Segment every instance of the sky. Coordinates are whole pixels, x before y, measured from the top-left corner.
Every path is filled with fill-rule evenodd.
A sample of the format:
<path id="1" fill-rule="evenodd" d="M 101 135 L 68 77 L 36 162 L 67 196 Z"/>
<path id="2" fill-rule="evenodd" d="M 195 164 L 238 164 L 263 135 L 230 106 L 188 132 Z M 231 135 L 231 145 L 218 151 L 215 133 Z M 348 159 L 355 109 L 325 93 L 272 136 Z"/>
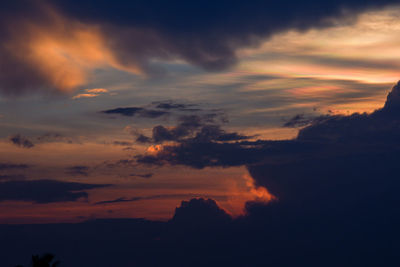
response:
<path id="1" fill-rule="evenodd" d="M 57 232 L 72 231 L 95 251 L 92 242 L 99 235 L 108 237 L 107 233 L 81 237 L 86 223 L 105 220 L 109 231 L 131 219 L 134 230 L 141 229 L 136 219 L 142 218 L 150 234 L 141 240 L 160 253 L 162 245 L 153 243 L 153 234 L 168 245 L 189 235 L 191 242 L 229 249 L 223 241 L 239 246 L 244 242 L 252 242 L 259 249 L 243 249 L 243 258 L 235 263 L 263 266 L 260 258 L 247 261 L 250 254 L 276 250 L 270 258 L 271 266 L 293 266 L 289 259 L 281 260 L 285 250 L 302 266 L 359 266 L 366 266 L 365 262 L 382 265 L 382 257 L 387 258 L 386 266 L 396 266 L 390 254 L 395 247 L 390 245 L 393 237 L 387 235 L 399 218 L 396 209 L 399 188 L 397 163 L 400 104 L 400 52 L 400 4 L 396 1 L 378 1 L 339 0 L 326 3 L 312 0 L 296 1 L 167 1 L 53 1 L 19 0 L 5 4 L 0 11 L 0 225 L 30 225 L 26 231 L 46 231 L 39 225 L 83 225 L 77 231 L 61 227 Z M 198 226 L 213 237 L 216 232 L 222 235 L 217 241 L 193 234 L 203 216 L 211 219 Z M 330 261 L 329 244 L 345 244 L 337 259 Z M 166 265 L 194 258 L 197 253 L 181 257 L 170 252 Z M 73 266 L 85 256 L 68 258 L 68 250 L 55 248 Z M 121 260 L 121 266 L 160 266 L 146 261 L 130 262 Z M 222 262 L 228 257 L 223 248 L 218 256 L 207 250 L 205 254 Z M 165 223 L 169 234 L 158 236 L 160 229 L 157 223 Z M 378 252 L 370 259 L 363 254 L 370 249 Z M 238 239 L 226 241 L 231 230 Z M 118 235 L 112 237 L 119 242 L 128 238 Z M 311 252 L 316 250 L 315 262 L 310 262 Z M 216 266 L 235 266 L 234 260 L 228 264 L 220 263 Z M 43 242 L 43 250 L 55 244 Z M 28 237 L 21 234 L 18 240 L 22 242 Z"/>

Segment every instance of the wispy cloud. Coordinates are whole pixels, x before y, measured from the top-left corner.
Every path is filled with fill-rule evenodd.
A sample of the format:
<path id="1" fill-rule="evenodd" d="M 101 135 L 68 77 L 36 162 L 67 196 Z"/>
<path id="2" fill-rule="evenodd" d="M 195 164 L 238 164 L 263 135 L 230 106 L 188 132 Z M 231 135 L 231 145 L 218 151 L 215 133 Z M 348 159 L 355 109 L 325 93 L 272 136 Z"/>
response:
<path id="1" fill-rule="evenodd" d="M 72 97 L 72 99 L 89 98 L 93 98 L 102 95 L 107 94 L 110 92 L 106 89 L 102 88 L 96 88 L 92 89 L 85 89 L 86 93 L 81 93 L 76 95 Z"/>

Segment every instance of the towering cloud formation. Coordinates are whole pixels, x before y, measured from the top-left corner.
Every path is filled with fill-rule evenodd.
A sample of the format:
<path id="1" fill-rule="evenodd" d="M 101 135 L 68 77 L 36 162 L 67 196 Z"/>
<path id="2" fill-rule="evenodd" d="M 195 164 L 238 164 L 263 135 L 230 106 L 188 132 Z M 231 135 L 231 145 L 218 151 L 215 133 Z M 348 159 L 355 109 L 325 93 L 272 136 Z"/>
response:
<path id="1" fill-rule="evenodd" d="M 219 70 L 231 66 L 236 60 L 236 50 L 241 47 L 257 44 L 261 39 L 269 37 L 275 33 L 291 29 L 304 30 L 314 27 L 326 27 L 335 24 L 336 19 L 349 22 L 360 12 L 370 8 L 374 8 L 398 2 L 394 0 L 373 1 L 345 0 L 326 2 L 313 0 L 299 1 L 251 1 L 245 3 L 241 1 L 204 1 L 197 3 L 186 1 L 112 1 L 68 1 L 60 0 L 52 1 L 18 0 L 4 4 L 1 11 L 0 28 L 1 37 L 0 58 L 0 89 L 3 93 L 16 94 L 26 91 L 37 90 L 47 90 L 70 91 L 86 82 L 88 72 L 98 67 L 109 66 L 137 74 L 150 73 L 158 70 L 150 63 L 152 59 L 181 59 L 209 70 Z"/>
<path id="2" fill-rule="evenodd" d="M 273 195 L 277 196 L 278 201 L 296 209 L 301 209 L 310 212 L 328 207 L 332 209 L 346 205 L 356 205 L 352 208 L 367 205 L 372 205 L 374 201 L 381 201 L 389 196 L 397 200 L 396 191 L 400 189 L 400 183 L 397 178 L 400 170 L 397 160 L 400 149 L 400 108 L 400 82 L 389 93 L 384 107 L 370 114 L 353 114 L 349 116 L 327 116 L 300 130 L 298 137 L 292 140 L 280 141 L 269 141 L 265 140 L 251 141 L 233 140 L 236 142 L 228 142 L 215 139 L 196 139 L 180 140 L 177 144 L 164 146 L 155 153 L 138 157 L 138 162 L 150 164 L 177 164 L 200 168 L 208 166 L 231 166 L 246 165 L 257 186 L 266 187 Z M 395 203 L 388 200 L 388 207 Z"/>

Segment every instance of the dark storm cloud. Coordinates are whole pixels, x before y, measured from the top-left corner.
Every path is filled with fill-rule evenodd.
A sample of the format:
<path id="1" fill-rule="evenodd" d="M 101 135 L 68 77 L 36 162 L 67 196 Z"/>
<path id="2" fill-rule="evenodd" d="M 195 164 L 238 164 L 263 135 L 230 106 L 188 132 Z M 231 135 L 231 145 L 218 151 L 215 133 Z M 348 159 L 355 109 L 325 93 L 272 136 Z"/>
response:
<path id="1" fill-rule="evenodd" d="M 347 207 L 340 202 L 340 207 L 331 206 L 310 212 L 307 207 L 299 203 L 297 211 L 277 202 L 268 205 L 257 202 L 249 202 L 246 206 L 246 215 L 234 219 L 211 199 L 198 198 L 183 202 L 176 208 L 173 218 L 167 222 L 153 221 L 141 219 L 92 219 L 83 223 L 42 225 L 0 225 L 0 233 L 3 241 L 0 246 L 3 252 L 14 257 L 14 262 L 5 260 L 10 266 L 21 259 L 20 253 L 30 255 L 32 251 L 46 251 L 50 249 L 57 254 L 66 256 L 62 259 L 73 265 L 85 264 L 106 267 L 112 265 L 123 266 L 130 263 L 141 266 L 186 266 L 189 261 L 192 266 L 264 266 L 268 260 L 268 265 L 285 267 L 296 266 L 329 267 L 344 266 L 348 267 L 363 266 L 397 266 L 399 261 L 397 240 L 400 235 L 398 228 L 399 217 L 396 213 L 398 209 L 387 209 L 387 205 L 380 205 L 391 198 L 380 199 L 379 204 L 370 202 L 362 209 Z M 349 199 L 352 205 L 354 199 Z M 80 253 L 84 247 L 85 253 Z"/>
<path id="2" fill-rule="evenodd" d="M 383 108 L 370 114 L 360 114 L 356 113 L 349 116 L 337 115 L 333 116 L 329 115 L 313 118 L 310 125 L 300 130 L 297 139 L 282 141 L 272 141 L 264 140 L 252 141 L 242 140 L 247 138 L 235 133 L 221 133 L 219 127 L 208 129 L 203 134 L 203 127 L 192 137 L 184 139 L 174 139 L 169 129 L 158 129 L 162 134 L 163 140 L 179 140 L 176 145 L 164 145 L 160 151 L 155 154 L 137 156 L 137 162 L 141 163 L 161 165 L 165 164 L 180 165 L 185 165 L 197 168 L 202 168 L 208 166 L 230 166 L 249 165 L 250 170 L 252 165 L 267 162 L 286 162 L 303 158 L 315 157 L 319 158 L 336 157 L 341 153 L 345 155 L 360 154 L 372 154 L 384 151 L 388 152 L 396 150 L 400 142 L 398 138 L 400 131 L 398 115 L 400 114 L 399 85 L 396 85 L 388 96 L 388 100 Z M 308 123 L 300 115 L 292 119 L 289 124 Z"/>
<path id="3" fill-rule="evenodd" d="M 90 168 L 88 166 L 78 165 L 77 166 L 73 166 L 69 167 L 66 168 L 66 173 L 70 175 L 77 176 L 89 176 L 89 172 Z"/>
<path id="4" fill-rule="evenodd" d="M 297 1 L 223 1 L 204 1 L 197 3 L 186 1 L 125 1 L 119 0 L 115 2 L 87 0 L 81 1 L 37 1 L 17 0 L 2 6 L 0 24 L 1 40 L 5 45 L 0 48 L 0 89 L 3 93 L 14 94 L 35 90 L 70 90 L 85 82 L 81 74 L 71 76 L 71 79 L 59 80 L 51 67 L 41 68 L 42 61 L 31 57 L 32 51 L 31 42 L 25 40 L 35 40 L 36 33 L 30 31 L 35 28 L 45 29 L 56 38 L 60 31 L 73 36 L 74 29 L 78 31 L 85 27 L 96 26 L 106 41 L 120 68 L 134 68 L 148 74 L 161 72 L 151 61 L 158 60 L 180 59 L 208 70 L 220 70 L 230 67 L 237 61 L 236 50 L 243 47 L 257 45 L 260 41 L 280 32 L 291 30 L 298 30 L 302 31 L 313 28 L 333 26 L 338 20 L 342 23 L 354 22 L 360 12 L 399 2 L 395 0 L 374 1 L 370 0 L 343 0 L 326 2 L 313 0 Z M 66 24 L 71 27 L 52 27 Z"/>
<path id="5" fill-rule="evenodd" d="M 276 266 L 316 266 L 327 265 L 326 259 L 330 258 L 328 266 L 350 266 L 379 265 L 383 257 L 387 265 L 397 265 L 397 245 L 390 245 L 393 236 L 400 237 L 398 226 L 400 215 L 398 210 L 400 183 L 399 177 L 400 167 L 398 160 L 400 151 L 400 82 L 391 91 L 383 108 L 369 114 L 353 114 L 349 116 L 329 116 L 321 120 L 314 121 L 308 126 L 300 130 L 298 137 L 292 140 L 282 141 L 242 141 L 234 143 L 223 143 L 207 142 L 198 144 L 188 143 L 181 143 L 175 146 L 167 146 L 156 155 L 140 157 L 139 161 L 156 164 L 179 164 L 199 168 L 210 166 L 231 166 L 246 165 L 256 185 L 266 187 L 268 191 L 276 196 L 277 200 L 270 203 L 248 202 L 246 206 L 246 215 L 234 220 L 232 224 L 225 224 L 224 230 L 212 231 L 209 236 L 203 232 L 201 236 L 196 236 L 196 230 L 178 231 L 177 235 L 185 241 L 190 239 L 197 243 L 205 239 L 217 247 L 223 246 L 212 236 L 217 233 L 224 235 L 220 238 L 226 246 L 224 260 L 237 254 L 246 255 L 235 260 L 233 266 L 251 265 L 256 267 L 267 256 L 269 264 Z M 213 251 L 205 249 L 203 253 L 209 256 Z M 234 252 L 237 245 L 241 248 Z M 371 251 L 367 256 L 364 251 Z"/>
<path id="6" fill-rule="evenodd" d="M 16 145 L 20 147 L 27 148 L 31 148 L 35 146 L 33 142 L 29 139 L 26 137 L 22 136 L 19 134 L 15 134 L 9 138 L 10 142 L 11 142 Z"/>
<path id="7" fill-rule="evenodd" d="M 53 180 L 32 180 L 26 181 L 6 181 L 0 183 L 0 201 L 28 201 L 42 204 L 45 203 L 59 202 L 72 201 L 76 201 L 83 198 L 88 199 L 88 194 L 86 190 L 111 186 L 106 184 L 90 184 L 70 182 L 65 182 Z"/>
<path id="8" fill-rule="evenodd" d="M 212 200 L 198 199 L 183 202 L 176 210 L 172 219 L 167 222 L 136 220 L 100 220 L 74 225 L 72 230 L 63 236 L 69 225 L 58 225 L 52 230 L 47 226 L 40 231 L 31 226 L 22 226 L 16 230 L 10 227 L 2 229 L 6 239 L 2 251 L 11 252 L 10 244 L 14 244 L 16 259 L 20 257 L 22 247 L 29 253 L 38 246 L 37 235 L 31 238 L 26 231 L 40 236 L 44 234 L 54 239 L 48 242 L 52 248 L 58 247 L 60 252 L 65 252 L 66 246 L 71 252 L 71 261 L 78 263 L 87 262 L 92 265 L 98 260 L 97 266 L 110 266 L 109 262 L 122 267 L 133 258 L 136 266 L 186 266 L 188 262 L 194 262 L 193 266 L 310 266 L 345 267 L 364 266 L 398 266 L 400 211 L 399 213 L 400 193 L 399 166 L 400 143 L 400 83 L 392 89 L 383 108 L 370 114 L 353 114 L 349 116 L 333 116 L 321 121 L 316 121 L 301 130 L 296 139 L 283 141 L 257 141 L 217 142 L 210 140 L 203 142 L 181 142 L 174 146 L 166 146 L 167 150 L 151 158 L 156 164 L 179 164 L 199 168 L 210 166 L 229 166 L 246 165 L 257 186 L 264 186 L 277 197 L 276 201 L 265 203 L 254 201 L 247 202 L 244 215 L 233 219 Z M 64 243 L 75 244 L 77 237 L 85 243 L 86 255 L 78 254 L 82 247 L 69 246 Z M 117 198 L 99 204 L 137 201 L 136 198 Z M 98 253 L 101 248 L 108 253 Z M 20 238 L 14 238 L 21 231 Z"/>

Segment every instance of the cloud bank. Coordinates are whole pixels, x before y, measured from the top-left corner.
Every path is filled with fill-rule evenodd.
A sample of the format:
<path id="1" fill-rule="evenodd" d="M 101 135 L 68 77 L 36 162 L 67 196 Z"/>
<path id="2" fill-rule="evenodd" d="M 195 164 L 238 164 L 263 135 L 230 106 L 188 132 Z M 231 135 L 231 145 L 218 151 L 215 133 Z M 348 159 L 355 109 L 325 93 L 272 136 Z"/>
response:
<path id="1" fill-rule="evenodd" d="M 90 184 L 70 182 L 65 182 L 53 180 L 13 180 L 9 181 L 0 182 L 0 201 L 28 201 L 42 204 L 47 203 L 71 201 L 76 201 L 80 199 L 88 199 L 88 193 L 84 190 L 106 187 L 111 185 L 103 184 Z"/>
<path id="2" fill-rule="evenodd" d="M 236 50 L 240 48 L 256 45 L 262 40 L 282 31 L 293 30 L 303 31 L 311 28 L 332 26 L 338 22 L 345 23 L 352 22 L 360 12 L 398 2 L 393 0 L 376 1 L 342 0 L 328 3 L 314 0 L 300 1 L 252 1 L 244 3 L 228 1 L 192 3 L 185 1 L 136 1 L 132 2 L 116 1 L 111 4 L 107 1 L 35 1 L 19 0 L 4 5 L 1 12 L 0 29 L 2 44 L 0 48 L 0 89 L 2 93 L 13 94 L 36 91 L 69 92 L 87 83 L 89 73 L 96 68 L 111 67 L 139 75 L 157 73 L 161 71 L 151 62 L 155 60 L 182 60 L 211 71 L 225 69 L 233 65 L 237 60 Z"/>

